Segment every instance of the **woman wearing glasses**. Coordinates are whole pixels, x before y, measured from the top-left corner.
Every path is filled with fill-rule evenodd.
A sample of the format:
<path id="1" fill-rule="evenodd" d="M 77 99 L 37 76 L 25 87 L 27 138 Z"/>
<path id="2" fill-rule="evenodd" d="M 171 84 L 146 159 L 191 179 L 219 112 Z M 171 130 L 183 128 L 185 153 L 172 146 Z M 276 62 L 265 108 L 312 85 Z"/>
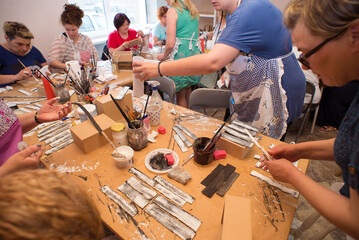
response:
<path id="1" fill-rule="evenodd" d="M 237 118 L 241 121 L 259 128 L 261 133 L 279 140 L 287 130 L 287 123 L 291 122 L 300 115 L 305 92 L 305 77 L 294 55 L 291 51 L 292 47 L 290 34 L 283 24 L 281 11 L 269 1 L 265 0 L 212 0 L 212 4 L 217 11 L 228 11 L 226 27 L 210 52 L 170 62 L 164 62 L 159 64 L 134 62 L 134 73 L 143 80 L 159 75 L 174 76 L 178 75 L 182 76 L 189 75 L 208 74 L 218 70 L 227 65 L 227 69 L 230 74 L 230 83 L 234 105 L 231 106 L 232 110 L 236 108 Z"/>
<path id="2" fill-rule="evenodd" d="M 265 164 L 274 178 L 280 181 L 292 184 L 313 206 L 318 212 L 340 229 L 356 239 L 359 239 L 359 150 L 358 146 L 359 132 L 359 91 L 356 95 L 351 105 L 339 128 L 339 131 L 335 139 L 301 143 L 293 145 L 289 144 L 279 145 L 268 151 L 275 160 L 271 161 L 265 160 Z M 359 78 L 359 2 L 350 0 L 294 0 L 289 6 L 285 15 L 285 23 L 292 32 L 292 37 L 303 54 L 298 60 L 303 64 L 304 69 L 310 69 L 320 77 L 326 86 L 342 86 Z M 291 163 L 301 158 L 327 160 L 335 161 L 342 168 L 344 184 L 340 190 L 340 194 L 328 190 L 308 177 Z"/>

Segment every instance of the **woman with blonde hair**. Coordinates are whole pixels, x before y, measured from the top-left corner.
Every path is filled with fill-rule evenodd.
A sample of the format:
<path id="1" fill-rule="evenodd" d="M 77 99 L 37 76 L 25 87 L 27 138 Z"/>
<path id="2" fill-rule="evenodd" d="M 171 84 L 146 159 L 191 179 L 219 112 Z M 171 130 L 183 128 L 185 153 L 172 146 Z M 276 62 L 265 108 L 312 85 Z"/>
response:
<path id="1" fill-rule="evenodd" d="M 278 145 L 267 152 L 275 159 L 271 161 L 265 161 L 264 163 L 274 178 L 280 181 L 292 184 L 320 214 L 337 227 L 355 239 L 359 239 L 359 150 L 358 146 L 359 132 L 359 90 L 341 124 L 337 136 L 333 139 L 295 144 L 288 144 Z M 349 0 L 293 0 L 285 12 L 285 24 L 291 31 L 292 36 L 297 46 L 303 52 L 297 60 L 303 64 L 303 69 L 310 69 L 320 77 L 325 85 L 340 87 L 359 78 L 359 1 Z M 309 159 L 335 161 L 342 170 L 344 184 L 338 193 L 332 191 L 315 182 L 292 164 L 300 158 Z"/>
<path id="2" fill-rule="evenodd" d="M 175 60 L 189 57 L 195 55 L 201 54 L 200 47 L 198 21 L 199 15 L 197 10 L 193 3 L 189 0 L 165 0 L 170 7 L 167 13 L 167 37 L 164 54 L 158 55 L 158 60 L 162 61 L 168 58 L 171 60 Z M 177 76 L 175 77 L 170 77 L 175 83 L 176 89 L 177 104 L 183 107 L 188 107 L 188 103 L 191 92 L 191 86 L 198 84 L 200 80 L 201 76 Z"/>
<path id="3" fill-rule="evenodd" d="M 34 239 L 39 240 L 58 239 L 97 240 L 103 237 L 103 228 L 100 213 L 84 188 L 70 178 L 65 174 L 49 170 L 40 169 L 36 170 L 29 170 L 10 174 L 4 177 L 0 178 L 0 239 L 5 240 L 20 239 L 27 240 Z"/>

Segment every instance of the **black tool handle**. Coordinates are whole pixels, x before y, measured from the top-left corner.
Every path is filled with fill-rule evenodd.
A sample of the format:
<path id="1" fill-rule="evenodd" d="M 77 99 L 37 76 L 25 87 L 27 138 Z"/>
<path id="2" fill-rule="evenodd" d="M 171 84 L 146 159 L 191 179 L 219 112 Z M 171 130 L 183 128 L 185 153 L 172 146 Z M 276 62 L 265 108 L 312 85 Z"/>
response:
<path id="1" fill-rule="evenodd" d="M 127 122 L 129 126 L 129 127 L 133 129 L 134 127 L 132 123 L 127 116 L 120 106 L 112 95 L 111 93 L 110 96 L 112 100 L 120 111 L 123 116 Z"/>
<path id="2" fill-rule="evenodd" d="M 95 120 L 93 119 L 92 115 L 88 112 L 86 108 L 79 103 L 75 102 L 71 103 L 74 104 L 81 108 L 90 120 L 101 135 L 102 135 L 102 130 Z"/>

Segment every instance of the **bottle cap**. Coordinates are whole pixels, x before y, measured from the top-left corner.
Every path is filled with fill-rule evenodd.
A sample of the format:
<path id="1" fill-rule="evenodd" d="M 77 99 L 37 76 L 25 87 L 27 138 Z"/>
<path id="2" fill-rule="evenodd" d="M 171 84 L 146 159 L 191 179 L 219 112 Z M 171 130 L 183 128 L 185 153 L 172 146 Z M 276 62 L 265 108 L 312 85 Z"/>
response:
<path id="1" fill-rule="evenodd" d="M 123 123 L 116 123 L 115 125 L 114 123 L 111 127 L 111 130 L 115 132 L 119 132 L 123 130 L 124 130 L 125 126 Z"/>

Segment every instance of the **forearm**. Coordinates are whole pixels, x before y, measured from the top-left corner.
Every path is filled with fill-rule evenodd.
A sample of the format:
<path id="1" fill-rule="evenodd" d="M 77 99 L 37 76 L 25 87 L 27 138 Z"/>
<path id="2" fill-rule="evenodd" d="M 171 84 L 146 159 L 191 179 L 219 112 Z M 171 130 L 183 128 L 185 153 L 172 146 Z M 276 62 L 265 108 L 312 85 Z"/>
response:
<path id="1" fill-rule="evenodd" d="M 61 63 L 61 62 L 57 60 L 52 60 L 54 61 L 51 61 L 49 65 L 53 68 L 58 69 L 60 69 L 67 70 L 66 65 L 65 63 Z"/>
<path id="2" fill-rule="evenodd" d="M 35 120 L 35 116 L 36 112 L 29 112 L 31 113 L 20 114 L 17 116 L 22 127 L 23 133 L 25 133 L 32 129 L 33 128 L 38 125 Z"/>
<path id="3" fill-rule="evenodd" d="M 18 75 L 0 75 L 0 84 L 6 84 L 11 83 L 18 80 L 22 80 L 20 79 L 18 79 Z"/>
<path id="4" fill-rule="evenodd" d="M 357 238 L 359 237 L 359 231 L 358 222 L 359 224 L 358 204 L 357 199 L 349 199 L 324 187 L 317 183 L 307 176 L 302 173 L 302 172 L 298 170 L 293 173 L 289 182 L 293 185 L 314 208 L 323 216 L 339 228 L 344 231 Z M 351 198 L 358 198 L 358 193 L 351 190 Z"/>
<path id="5" fill-rule="evenodd" d="M 306 142 L 298 144 L 296 144 L 296 147 L 301 154 L 301 158 L 307 159 L 322 160 L 334 160 L 334 144 L 335 138 L 331 139 L 318 141 Z"/>

